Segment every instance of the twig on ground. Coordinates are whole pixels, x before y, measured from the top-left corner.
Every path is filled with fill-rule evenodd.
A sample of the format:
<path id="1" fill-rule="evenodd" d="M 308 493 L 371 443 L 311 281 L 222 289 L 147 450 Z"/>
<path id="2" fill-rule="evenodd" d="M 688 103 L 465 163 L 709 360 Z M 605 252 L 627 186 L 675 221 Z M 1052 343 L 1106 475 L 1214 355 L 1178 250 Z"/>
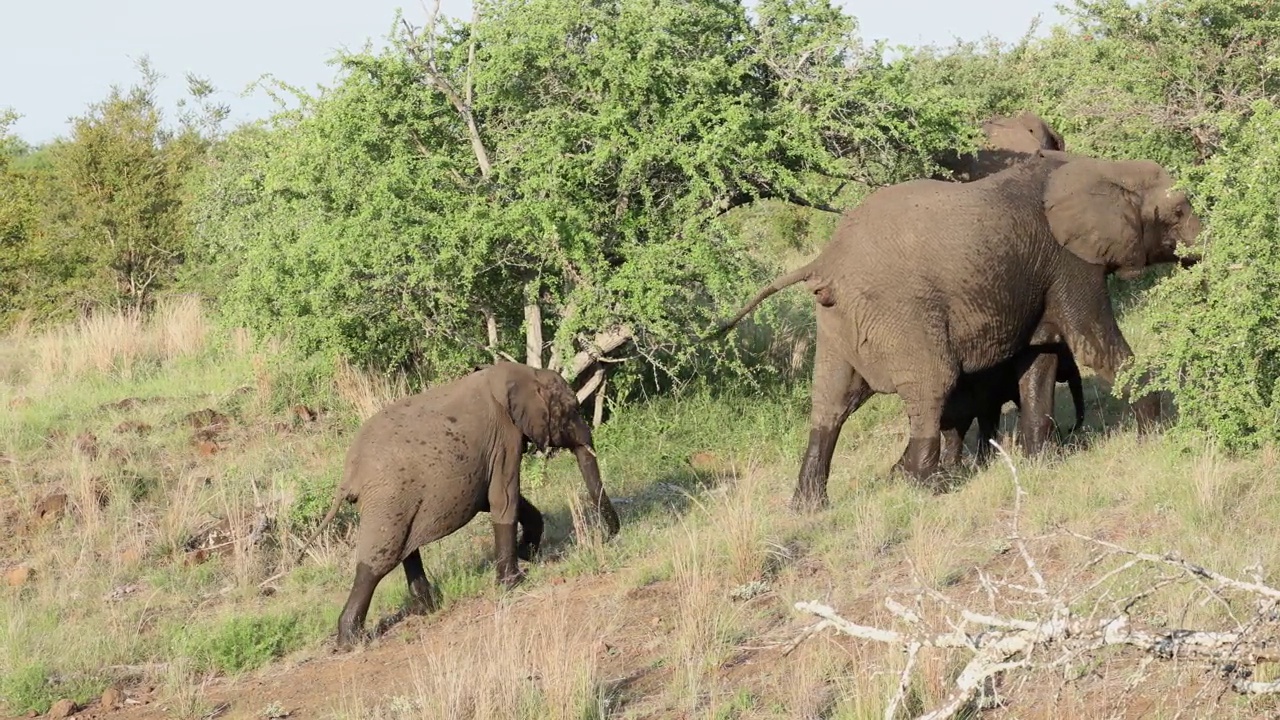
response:
<path id="1" fill-rule="evenodd" d="M 1261 626 L 1273 622 L 1280 591 L 1262 582 L 1256 569 L 1253 582 L 1237 580 L 1168 553 L 1161 555 L 1139 552 L 1071 531 L 1066 534 L 1107 550 L 1102 557 L 1092 557 L 1085 567 L 1091 569 L 1111 554 L 1132 558 L 1081 589 L 1064 586 L 1056 590 L 1044 575 L 1018 525 L 1026 494 L 1010 456 L 996 443 L 992 443 L 1011 471 L 1015 491 L 1010 538 L 1034 584 L 1030 587 L 994 579 L 978 572 L 993 612 L 976 613 L 932 588 L 923 588 L 918 596 L 936 600 L 951 631 L 932 632 L 920 613 L 888 597 L 884 602 L 891 614 L 910 628 L 904 632 L 854 623 L 839 615 L 832 607 L 816 602 L 795 602 L 795 609 L 821 618 L 803 630 L 784 650 L 784 657 L 809 638 L 829 628 L 858 639 L 900 647 L 908 656 L 893 694 L 887 701 L 885 719 L 892 720 L 903 706 L 921 650 L 930 649 L 962 650 L 973 654 L 938 707 L 920 716 L 921 720 L 944 720 L 971 708 L 984 688 L 1001 674 L 1016 670 L 1065 666 L 1106 647 L 1128 646 L 1145 653 L 1125 691 L 1129 692 L 1147 676 L 1148 667 L 1157 660 L 1196 661 L 1219 670 L 1231 690 L 1244 695 L 1280 694 L 1280 680 L 1269 682 L 1252 681 L 1252 668 L 1261 662 L 1280 662 L 1280 651 L 1272 638 L 1260 632 Z M 1255 618 L 1228 631 L 1148 628 L 1135 626 L 1130 614 L 1139 603 L 1182 577 L 1200 583 L 1225 605 L 1224 590 L 1257 595 Z M 1155 578 L 1150 585 L 1102 613 L 1099 608 L 1111 602 L 1107 584 L 1139 567 L 1152 564 L 1177 568 L 1179 574 Z M 1035 609 L 1032 617 L 1012 617 L 997 612 L 998 587 L 1028 593 L 1034 600 L 1018 603 L 1005 598 L 1007 604 Z M 1082 614 L 1071 610 L 1101 589 L 1091 608 Z M 1079 575 L 1069 574 L 1070 584 L 1075 584 Z"/>

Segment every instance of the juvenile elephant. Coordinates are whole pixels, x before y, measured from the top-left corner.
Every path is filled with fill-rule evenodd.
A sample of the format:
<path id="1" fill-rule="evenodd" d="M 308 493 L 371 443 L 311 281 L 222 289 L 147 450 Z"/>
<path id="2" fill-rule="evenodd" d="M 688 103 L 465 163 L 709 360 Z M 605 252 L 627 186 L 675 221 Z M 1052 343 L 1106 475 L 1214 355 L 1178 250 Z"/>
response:
<path id="1" fill-rule="evenodd" d="M 1051 427 L 1054 407 L 1054 386 L 1058 383 L 1067 383 L 1071 393 L 1075 412 L 1073 425 L 1067 432 L 1073 432 L 1083 426 L 1085 411 L 1082 378 L 1079 368 L 1065 343 L 1058 337 L 1039 341 L 1033 340 L 1031 346 L 1013 358 L 984 371 L 962 377 L 946 403 L 941 424 L 942 442 L 940 464 L 951 467 L 959 462 L 964 437 L 975 420 L 978 424 L 976 462 L 980 465 L 986 462 L 991 451 L 989 441 L 995 437 L 1003 405 L 1012 401 L 1022 414 L 1020 425 L 1038 427 L 1041 415 Z M 1030 438 L 1020 434 L 1023 447 L 1030 452 L 1037 451 L 1044 438 L 1037 434 Z M 1053 377 L 1047 384 L 1042 376 Z M 1047 334 L 1053 335 L 1053 328 L 1047 328 Z"/>
<path id="2" fill-rule="evenodd" d="M 354 583 L 339 619 L 338 648 L 348 648 L 360 635 L 375 587 L 397 565 L 402 563 L 416 611 L 431 611 L 434 607 L 418 548 L 457 531 L 481 511 L 489 512 L 494 534 L 497 581 L 511 587 L 523 579 L 516 558 L 531 559 L 538 550 L 543 527 L 542 513 L 520 493 L 520 461 L 528 442 L 543 450 L 550 447 L 572 449 L 593 501 L 611 537 L 619 531 L 619 519 L 601 483 L 590 427 L 582 416 L 574 391 L 559 374 L 517 363 L 501 362 L 388 405 L 361 425 L 346 456 L 343 479 L 321 527 L 330 522 L 343 502 L 357 501 L 361 514 L 357 538 L 357 565 Z M 521 537 L 517 545 L 516 524 L 521 525 Z"/>
<path id="3" fill-rule="evenodd" d="M 875 191 L 860 205 L 844 214 L 831 241 L 811 263 L 775 280 L 709 337 L 727 332 L 769 295 L 803 280 L 815 296 L 818 331 L 809 440 L 792 504 L 799 509 L 827 504 L 826 484 L 832 455 L 842 424 L 870 393 L 897 393 L 904 401 L 910 423 L 910 440 L 898 464 L 918 481 L 931 478 L 938 469 L 943 408 L 962 374 L 979 373 L 1017 356 L 1031 345 L 1037 329 L 1049 325 L 1059 331 L 1073 356 L 1109 383 L 1132 352 L 1116 322 L 1105 282 L 1108 271 L 1136 271 L 1153 263 L 1177 261 L 1177 246 L 1192 246 L 1201 226 L 1184 193 L 1172 189 L 1172 178 L 1155 162 L 1037 156 L 971 184 L 918 179 Z M 1141 429 L 1146 430 L 1159 418 L 1158 398 L 1148 395 L 1132 402 Z"/>
<path id="4" fill-rule="evenodd" d="M 951 172 L 954 179 L 964 182 L 977 180 L 1000 171 L 1036 155 L 1039 150 L 1066 151 L 1066 146 L 1062 136 L 1041 117 L 1029 111 L 1024 111 L 1013 117 L 996 116 L 983 122 L 982 129 L 985 139 L 983 147 L 972 153 L 952 153 L 936 158 L 937 163 Z M 941 175 L 933 179 L 946 180 Z"/>

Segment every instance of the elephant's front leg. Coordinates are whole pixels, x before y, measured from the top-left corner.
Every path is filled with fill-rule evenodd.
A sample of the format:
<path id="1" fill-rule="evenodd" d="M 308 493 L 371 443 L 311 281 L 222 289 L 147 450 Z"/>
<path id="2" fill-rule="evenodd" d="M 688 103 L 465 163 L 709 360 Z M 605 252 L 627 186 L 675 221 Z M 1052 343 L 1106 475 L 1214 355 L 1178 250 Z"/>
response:
<path id="1" fill-rule="evenodd" d="M 529 500 L 520 494 L 517 515 L 517 521 L 520 527 L 520 535 L 517 547 L 517 556 L 520 560 L 533 561 L 539 553 L 544 524 L 542 513 Z"/>
<path id="2" fill-rule="evenodd" d="M 495 550 L 495 567 L 498 583 L 511 588 L 524 580 L 517 561 L 517 524 L 520 506 L 519 475 L 520 446 L 518 440 L 515 447 L 500 449 L 495 463 L 488 494 L 490 519 L 493 527 Z"/>
<path id="3" fill-rule="evenodd" d="M 874 394 L 868 383 L 848 363 L 826 351 L 820 345 L 815 364 L 812 397 L 811 426 L 809 438 L 792 501 L 792 508 L 800 513 L 826 507 L 829 502 L 826 489 L 832 456 L 843 425 L 849 415 Z"/>
<path id="4" fill-rule="evenodd" d="M 1114 389 L 1115 375 L 1134 355 L 1115 320 L 1109 298 L 1104 291 L 1101 300 L 1097 301 L 1098 308 L 1089 308 L 1076 313 L 1063 313 L 1069 317 L 1063 336 L 1077 363 L 1091 368 L 1105 382 Z M 1136 418 L 1139 433 L 1145 433 L 1155 428 L 1160 418 L 1160 399 L 1153 393 L 1149 393 L 1129 402 Z"/>

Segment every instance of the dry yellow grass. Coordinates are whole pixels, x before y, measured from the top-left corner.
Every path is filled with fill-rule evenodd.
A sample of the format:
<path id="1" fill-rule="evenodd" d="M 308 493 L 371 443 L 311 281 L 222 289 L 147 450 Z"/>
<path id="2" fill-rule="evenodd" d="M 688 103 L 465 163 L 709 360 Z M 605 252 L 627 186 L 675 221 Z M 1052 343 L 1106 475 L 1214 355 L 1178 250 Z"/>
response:
<path id="1" fill-rule="evenodd" d="M 624 514 L 621 535 L 605 543 L 583 513 L 580 479 L 571 458 L 551 460 L 547 478 L 528 477 L 529 492 L 549 518 L 547 548 L 557 560 L 531 567 L 527 587 L 505 596 L 493 588 L 490 531 L 484 518 L 423 552 L 430 574 L 452 606 L 369 649 L 410 659 L 382 698 L 351 688 L 322 698 L 338 717 L 688 718 L 880 718 L 905 660 L 898 650 L 833 636 L 813 638 L 785 658 L 778 651 L 807 621 L 792 609 L 798 599 L 829 603 L 858 623 L 891 624 L 882 599 L 936 590 L 964 603 L 988 602 L 972 571 L 1005 572 L 1013 488 L 1007 469 L 998 463 L 971 476 L 950 494 L 934 496 L 886 474 L 905 442 L 905 423 L 891 398 L 877 398 L 855 416 L 843 433 L 830 480 L 831 510 L 799 516 L 787 508 L 806 427 L 804 410 L 776 402 L 694 397 L 621 412 L 599 435 L 604 483 Z M 31 400 L 0 421 L 0 452 L 15 462 L 0 464 L 0 506 L 19 508 L 16 521 L 30 530 L 0 539 L 0 569 L 21 561 L 37 569 L 36 579 L 16 589 L 0 586 L 0 691 L 34 693 L 22 677 L 63 678 L 57 692 L 79 692 L 66 678 L 83 678 L 90 698 L 114 665 L 164 664 L 149 674 L 175 717 L 200 717 L 225 696 L 213 677 L 260 665 L 261 657 L 240 658 L 253 639 L 276 632 L 286 639 L 272 655 L 320 655 L 350 581 L 351 550 L 334 536 L 322 538 L 311 557 L 262 596 L 257 584 L 283 567 L 293 515 L 324 512 L 352 422 L 316 423 L 277 433 L 284 412 L 269 411 L 278 378 L 246 333 L 230 333 L 218 347 L 199 307 L 176 300 L 151 317 L 105 316 L 57 332 L 8 337 L 0 347 L 1 401 Z M 1031 461 L 1014 454 L 1025 489 L 1024 530 L 1038 536 L 1065 527 L 1144 549 L 1178 551 L 1225 573 L 1247 578 L 1255 566 L 1274 585 L 1280 556 L 1280 488 L 1272 481 L 1280 458 L 1274 450 L 1235 460 L 1207 447 L 1186 448 L 1122 428 L 1094 436 L 1092 448 Z M 1168 689 L 1183 682 L 1215 688 L 1215 678 L 1163 663 L 1152 664 L 1146 696 L 1114 686 L 1137 667 L 1134 657 L 1118 657 L 1068 689 L 1093 693 L 1071 708 L 1076 717 L 1105 717 L 1145 702 L 1145 717 L 1173 717 L 1184 696 Z M 1151 598 L 1141 617 L 1208 627 L 1227 627 L 1230 614 L 1193 583 Z M 383 378 L 342 365 L 332 392 L 355 421 L 405 393 L 405 378 Z M 923 654 L 908 706 L 920 711 L 946 696 L 963 652 Z M 1050 535 L 1035 542 L 1048 576 L 1087 584 L 1094 549 Z M 1062 676 L 1042 671 L 1009 688 L 1010 705 L 991 717 L 1044 718 Z M 205 406 L 234 416 L 219 453 L 203 456 L 191 442 L 184 415 Z M 610 601 L 555 608 L 537 600 L 552 584 L 592 586 Z M 224 522 L 223 556 L 190 562 L 186 543 L 204 527 Z M 1264 701 L 1216 700 L 1210 692 L 1199 716 L 1250 717 L 1276 709 Z M 39 523 L 34 501 L 58 489 L 69 497 L 65 518 Z M 370 620 L 397 605 L 405 590 L 398 571 L 381 585 Z M 417 644 L 439 650 L 466 621 L 483 623 L 477 641 L 448 651 L 413 652 Z M 722 461 L 714 472 L 691 473 L 685 459 L 694 450 L 712 453 Z M 107 402 L 153 395 L 185 399 L 149 402 L 125 411 L 102 409 Z M 242 691 L 238 711 L 257 712 L 278 699 Z M 96 433 L 98 453 L 73 451 L 77 433 Z M 275 521 L 267 543 L 249 541 L 263 517 Z M 125 419 L 151 424 L 146 435 L 113 431 Z M 234 410 L 224 406 L 243 385 L 254 389 Z M 477 613 L 467 598 L 493 603 L 492 614 Z M 941 624 L 943 611 L 931 606 L 926 620 Z M 474 614 L 449 623 L 457 605 Z M 603 652 L 601 637 L 622 648 Z"/>

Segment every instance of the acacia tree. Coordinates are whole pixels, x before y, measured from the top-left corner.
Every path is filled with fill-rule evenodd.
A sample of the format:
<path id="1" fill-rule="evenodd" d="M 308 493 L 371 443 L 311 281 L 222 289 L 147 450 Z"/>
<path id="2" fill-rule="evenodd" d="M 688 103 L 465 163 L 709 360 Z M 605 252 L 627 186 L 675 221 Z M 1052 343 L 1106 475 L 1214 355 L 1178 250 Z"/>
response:
<path id="1" fill-rule="evenodd" d="M 936 149 L 956 143 L 962 116 L 941 97 L 913 96 L 904 86 L 908 78 L 857 42 L 852 21 L 825 2 L 773 0 L 760 4 L 761 19 L 753 23 L 739 2 L 502 0 L 477 4 L 478 16 L 464 24 L 430 15 L 424 30 L 399 22 L 387 51 L 343 56 L 344 76 L 337 87 L 276 118 L 258 160 L 248 160 L 218 187 L 250 185 L 240 206 L 215 206 L 209 216 L 210 256 L 227 258 L 229 242 L 243 248 L 237 268 L 224 265 L 232 317 L 274 331 L 289 328 L 306 351 L 331 350 L 384 367 L 425 366 L 430 374 L 451 374 L 484 357 L 503 354 L 558 368 L 586 393 L 603 379 L 601 363 L 611 353 L 639 354 L 673 374 L 697 358 L 688 341 L 713 318 L 717 300 L 737 300 L 764 270 L 722 220 L 732 209 L 769 196 L 825 211 L 844 182 L 891 182 L 916 174 Z"/>

